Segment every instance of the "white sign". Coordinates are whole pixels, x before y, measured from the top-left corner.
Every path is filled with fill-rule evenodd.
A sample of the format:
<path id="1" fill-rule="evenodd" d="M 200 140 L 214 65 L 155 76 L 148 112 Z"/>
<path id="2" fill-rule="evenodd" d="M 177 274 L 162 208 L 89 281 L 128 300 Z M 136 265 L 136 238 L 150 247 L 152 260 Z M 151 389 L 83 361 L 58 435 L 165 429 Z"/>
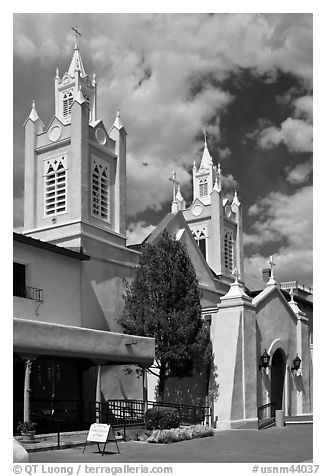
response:
<path id="1" fill-rule="evenodd" d="M 103 443 L 106 443 L 108 439 L 111 428 L 111 425 L 107 424 L 106 424 L 95 423 L 91 424 L 87 438 L 87 441 Z"/>

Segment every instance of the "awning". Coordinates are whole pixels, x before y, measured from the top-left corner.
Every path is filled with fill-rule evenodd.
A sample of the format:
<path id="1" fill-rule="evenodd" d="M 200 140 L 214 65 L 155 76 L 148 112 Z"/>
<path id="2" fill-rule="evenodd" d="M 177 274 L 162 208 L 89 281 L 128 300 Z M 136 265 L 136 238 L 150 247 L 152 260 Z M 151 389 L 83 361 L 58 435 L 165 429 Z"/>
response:
<path id="1" fill-rule="evenodd" d="M 53 355 L 80 358 L 87 358 L 95 360 L 102 360 L 108 363 L 117 364 L 139 364 L 145 366 L 149 366 L 154 362 L 155 348 L 155 338 L 135 336 L 80 327 L 60 325 L 56 324 L 18 318 L 14 318 L 13 337 L 14 352 L 27 355 L 31 354 L 40 355 Z"/>

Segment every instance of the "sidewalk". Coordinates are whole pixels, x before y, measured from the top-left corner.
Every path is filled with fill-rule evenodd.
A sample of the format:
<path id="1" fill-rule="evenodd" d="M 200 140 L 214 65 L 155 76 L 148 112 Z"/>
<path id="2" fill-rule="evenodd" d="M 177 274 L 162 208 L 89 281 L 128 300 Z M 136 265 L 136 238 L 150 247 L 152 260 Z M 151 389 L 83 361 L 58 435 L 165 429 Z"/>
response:
<path id="1" fill-rule="evenodd" d="M 162 463 L 166 462 L 177 463 L 295 463 L 311 461 L 313 457 L 313 425 L 304 425 L 290 425 L 281 429 L 273 428 L 262 430 L 234 430 L 216 431 L 213 437 L 191 440 L 165 445 L 151 444 L 133 441 L 127 442 L 118 441 L 120 454 L 116 453 L 116 447 L 114 443 L 108 443 L 105 456 L 98 454 L 97 445 L 87 445 L 83 455 L 83 445 L 67 449 L 48 451 L 39 451 L 31 453 L 31 462 L 64 463 Z"/>

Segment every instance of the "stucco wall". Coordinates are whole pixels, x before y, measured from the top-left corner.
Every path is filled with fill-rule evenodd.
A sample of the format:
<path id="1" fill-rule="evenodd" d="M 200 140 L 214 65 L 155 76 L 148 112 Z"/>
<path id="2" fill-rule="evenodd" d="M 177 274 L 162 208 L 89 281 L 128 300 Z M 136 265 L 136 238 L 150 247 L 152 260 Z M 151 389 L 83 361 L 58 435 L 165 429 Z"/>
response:
<path id="1" fill-rule="evenodd" d="M 286 366 L 287 368 L 285 381 L 288 391 L 287 403 L 284 389 L 284 405 L 288 405 L 286 411 L 290 414 L 308 413 L 312 410 L 311 393 L 311 380 L 310 371 L 311 361 L 308 337 L 308 323 L 302 321 L 302 353 L 300 357 L 302 360 L 301 366 L 302 372 L 302 376 L 296 376 L 290 369 L 292 365 L 292 361 L 299 351 L 297 345 L 297 319 L 295 315 L 287 304 L 277 292 L 273 292 L 257 305 L 257 357 L 263 354 L 265 347 L 267 351 L 271 348 L 271 363 L 274 352 L 279 348 L 283 350 L 287 358 Z M 270 397 L 270 374 L 265 375 L 261 370 L 258 375 L 258 405 L 264 404 Z M 300 400 L 302 400 L 302 407 L 300 408 Z"/>
<path id="2" fill-rule="evenodd" d="M 26 265 L 26 285 L 37 288 L 43 289 L 44 302 L 40 304 L 33 300 L 14 296 L 13 311 L 14 317 L 35 320 L 45 322 L 77 326 L 81 326 L 80 288 L 80 261 L 72 258 L 14 241 L 13 252 L 14 261 L 21 263 Z"/>

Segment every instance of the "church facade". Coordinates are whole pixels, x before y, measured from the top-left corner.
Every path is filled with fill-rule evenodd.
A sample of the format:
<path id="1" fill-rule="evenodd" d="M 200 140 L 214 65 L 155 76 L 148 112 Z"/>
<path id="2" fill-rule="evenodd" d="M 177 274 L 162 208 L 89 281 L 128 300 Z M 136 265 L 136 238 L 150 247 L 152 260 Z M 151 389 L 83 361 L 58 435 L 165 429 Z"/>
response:
<path id="1" fill-rule="evenodd" d="M 97 116 L 97 86 L 95 74 L 91 79 L 86 75 L 77 42 L 69 68 L 62 76 L 56 71 L 54 92 L 55 106 L 53 120 L 45 127 L 38 115 L 35 102 L 25 124 L 25 172 L 24 227 L 22 234 L 14 234 L 14 408 L 26 416 L 30 408 L 45 412 L 55 410 L 65 411 L 70 406 L 77 419 L 86 417 L 89 403 L 94 400 L 155 398 L 155 381 L 146 379 L 146 371 L 142 381 L 124 373 L 125 365 L 138 365 L 145 369 L 154 363 L 155 339 L 121 334 L 117 321 L 123 310 L 123 279 L 132 280 L 139 260 L 139 252 L 126 245 L 126 131 L 118 114 L 109 130 Z M 146 240 L 154 244 L 165 229 L 184 244 L 193 263 L 202 293 L 202 315 L 210 329 L 217 380 L 210 385 L 219 391 L 208 393 L 204 382 L 198 383 L 198 394 L 191 395 L 191 403 L 203 403 L 202 394 L 213 408 L 214 419 L 220 428 L 240 427 L 248 422 L 257 423 L 257 407 L 271 402 L 288 415 L 312 413 L 312 304 L 310 291 L 294 282 L 278 284 L 274 279 L 272 266 L 265 281 L 258 282 L 245 275 L 242 230 L 242 208 L 236 191 L 231 199 L 224 195 L 221 166 L 213 164 L 205 136 L 203 155 L 199 166 L 193 165 L 193 200 L 188 209 L 175 179 L 171 211 L 158 225 Z M 168 382 L 168 399 L 175 402 L 177 386 L 194 387 L 190 376 Z M 264 367 L 261 359 L 266 349 L 270 362 Z M 293 359 L 300 356 L 300 368 L 293 369 Z M 66 392 L 68 381 L 72 390 Z"/>
<path id="2" fill-rule="evenodd" d="M 214 358 L 215 376 L 206 400 L 212 407 L 217 426 L 223 428 L 257 427 L 257 409 L 266 405 L 266 411 L 284 410 L 286 416 L 310 414 L 312 410 L 312 356 L 313 334 L 312 290 L 295 282 L 277 283 L 274 277 L 272 256 L 269 263 L 271 268 L 262 270 L 262 281 L 255 279 L 244 272 L 242 209 L 236 190 L 232 197 L 227 197 L 223 188 L 223 179 L 220 163 L 215 167 L 208 148 L 205 134 L 204 149 L 199 167 L 193 164 L 193 200 L 188 209 L 174 176 L 174 189 L 171 211 L 145 241 L 155 243 L 163 229 L 167 230 L 185 245 L 195 267 L 202 294 L 202 314 L 209 326 Z M 184 385 L 188 390 L 196 388 L 195 381 L 184 379 Z M 178 383 L 172 379 L 168 391 L 173 395 L 172 389 Z M 268 363 L 264 368 L 263 361 L 267 353 Z M 300 358 L 299 369 L 293 361 Z"/>

